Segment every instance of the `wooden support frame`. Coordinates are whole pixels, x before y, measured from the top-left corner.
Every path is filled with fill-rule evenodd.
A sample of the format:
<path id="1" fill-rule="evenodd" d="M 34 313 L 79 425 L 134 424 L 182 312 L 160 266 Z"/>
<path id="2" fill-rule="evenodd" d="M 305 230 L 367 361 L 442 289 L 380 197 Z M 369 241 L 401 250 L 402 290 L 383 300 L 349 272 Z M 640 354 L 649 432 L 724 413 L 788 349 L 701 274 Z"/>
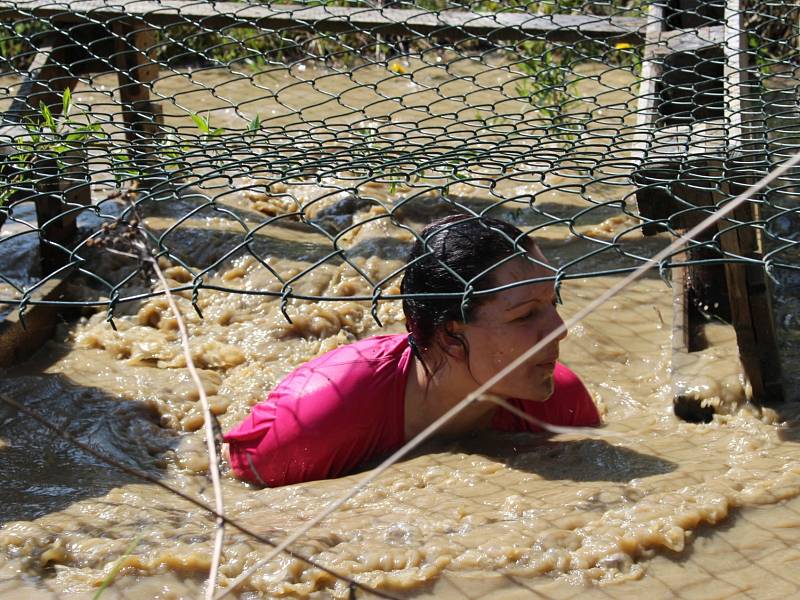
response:
<path id="1" fill-rule="evenodd" d="M 68 88 L 73 91 L 79 79 L 67 67 L 67 48 L 59 34 L 52 34 L 51 39 L 37 52 L 28 69 L 26 76 L 16 94 L 9 109 L 3 116 L 3 125 L 20 124 L 39 115 L 40 104 L 46 104 L 55 117 L 61 113 L 63 91 Z"/>
<path id="2" fill-rule="evenodd" d="M 752 226 L 734 227 L 731 222 L 720 223 L 720 244 L 724 252 L 758 261 L 759 265 L 726 264 L 726 274 L 736 335 L 744 368 L 753 388 L 754 397 L 762 401 L 784 399 L 780 362 L 766 272 L 759 264 L 764 251 L 760 231 Z M 725 118 L 729 128 L 729 154 L 724 174 L 724 192 L 726 196 L 734 196 L 756 181 L 755 167 L 766 164 L 766 151 L 759 132 L 762 127 L 757 118 L 747 37 L 743 22 L 742 7 L 739 0 L 728 0 L 725 9 L 725 80 L 727 101 Z M 760 217 L 756 202 L 749 202 L 734 211 L 732 219 L 744 223 L 755 223 Z"/>
<path id="3" fill-rule="evenodd" d="M 251 26 L 269 30 L 312 28 L 316 31 L 330 33 L 353 31 L 370 31 L 384 35 L 411 34 L 428 35 L 453 40 L 478 37 L 507 40 L 523 40 L 533 37 L 545 37 L 551 41 L 572 42 L 583 39 L 609 38 L 632 43 L 640 41 L 644 21 L 637 17 L 603 17 L 576 15 L 549 15 L 503 12 L 491 15 L 467 11 L 433 11 L 413 9 L 286 5 L 274 4 L 260 6 L 249 3 L 228 1 L 202 2 L 191 0 L 139 0 L 124 4 L 124 14 L 144 25 L 155 27 L 200 24 L 211 31 L 237 26 Z M 9 19 L 37 15 L 54 22 L 72 22 L 87 19 L 94 21 L 112 21 L 121 18 L 123 4 L 97 0 L 73 0 L 57 4 L 49 0 L 27 0 L 22 11 L 18 2 L 0 2 L 0 18 Z"/>
<path id="4" fill-rule="evenodd" d="M 752 124 L 747 117 L 747 47 L 739 0 L 726 1 L 724 27 L 716 26 L 717 17 L 694 11 L 700 5 L 697 0 L 674 0 L 680 27 L 703 25 L 699 31 L 666 31 L 664 5 L 651 2 L 646 21 L 637 18 L 503 13 L 491 15 L 461 11 L 430 12 L 410 9 L 325 7 L 286 5 L 257 6 L 236 2 L 199 3 L 192 0 L 138 0 L 124 6 L 125 12 L 103 0 L 79 0 L 57 5 L 48 0 L 28 0 L 20 13 L 18 3 L 0 2 L 0 19 L 38 16 L 60 24 L 94 27 L 104 21 L 110 23 L 114 47 L 107 64 L 117 72 L 126 131 L 136 161 L 145 174 L 155 167 L 150 149 L 164 119 L 159 108 L 149 96 L 160 66 L 148 54 L 156 48 L 156 27 L 197 24 L 213 30 L 246 25 L 265 29 L 310 28 L 324 32 L 369 31 L 382 35 L 415 33 L 457 39 L 472 36 L 511 40 L 535 37 L 564 42 L 586 39 L 609 38 L 620 41 L 645 41 L 634 155 L 643 163 L 651 158 L 662 117 L 658 85 L 664 74 L 665 57 L 720 45 L 724 47 L 727 110 L 724 115 L 735 147 L 727 148 L 734 158 L 720 165 L 718 155 L 709 157 L 704 167 L 717 172 L 723 181 L 731 182 L 730 173 L 746 169 L 757 149 L 753 148 Z M 743 363 L 757 399 L 780 397 L 780 372 L 769 298 L 763 271 L 737 263 L 724 266 L 734 325 Z M 70 67 L 76 57 L 87 52 L 78 44 L 62 37 L 39 52 L 4 122 L 18 125 L 36 113 L 40 104 L 45 102 L 58 115 L 62 90 L 77 85 L 77 70 Z M 75 217 L 58 218 L 66 204 L 60 199 L 65 191 L 57 177 L 42 179 L 36 199 L 37 213 L 43 237 L 42 256 L 47 273 L 62 265 L 63 250 L 75 229 Z M 718 226 L 719 242 L 725 254 L 758 259 L 762 245 L 753 227 L 732 227 L 729 221 Z M 675 190 L 651 186 L 636 194 L 641 208 L 648 204 L 674 212 L 670 200 Z M 669 148 L 648 167 L 669 171 L 685 157 L 670 156 Z M 752 203 L 738 210 L 732 218 L 746 224 L 759 218 Z M 739 190 L 727 182 L 717 198 L 733 195 Z M 700 18 L 696 23 L 686 21 L 680 11 L 689 8 L 688 18 Z M 644 233 L 655 233 L 658 227 L 643 225 Z M 679 276 L 684 280 L 692 279 L 690 268 Z M 696 199 L 697 207 L 718 203 Z M 59 170 L 52 165 L 41 165 L 41 171 Z M 674 342 L 688 351 L 690 341 Z M 748 176 L 737 179 L 737 185 L 747 185 Z M 90 201 L 81 194 L 75 197 L 78 203 Z M 76 187 L 88 196 L 88 185 Z"/>
<path id="5" fill-rule="evenodd" d="M 659 103 L 662 99 L 655 88 L 641 90 L 639 102 L 637 152 L 643 162 L 634 180 L 642 187 L 636 192 L 641 215 L 657 220 L 668 219 L 672 231 L 681 232 L 698 223 L 705 214 L 755 181 L 755 167 L 765 165 L 765 153 L 752 101 L 754 92 L 749 85 L 748 47 L 739 0 L 729 0 L 725 6 L 724 26 L 710 25 L 695 33 L 662 30 L 664 13 L 651 8 L 651 25 L 647 32 L 645 63 L 643 67 L 643 86 L 664 76 L 664 63 L 672 52 L 690 52 L 716 47 L 724 64 L 723 91 L 726 101 L 720 118 L 664 127 L 657 126 L 669 120 Z M 702 349 L 702 320 L 688 298 L 700 290 L 720 290 L 724 313 L 735 331 L 743 370 L 752 387 L 753 398 L 760 402 L 782 399 L 780 364 L 765 272 L 760 264 L 761 250 L 760 232 L 750 224 L 759 219 L 756 203 L 750 202 L 698 238 L 699 245 L 715 239 L 726 257 L 739 257 L 741 262 L 728 262 L 722 267 L 692 265 L 673 269 L 674 304 L 673 369 L 696 349 Z M 711 416 L 684 398 L 674 380 L 675 411 L 694 420 L 708 420 Z M 704 258 L 703 250 L 685 248 L 683 256 L 691 259 Z M 657 225 L 644 224 L 643 231 L 647 236 L 662 229 Z M 674 0 L 680 9 L 694 5 L 692 0 Z M 677 219 L 671 216 L 682 211 L 684 215 Z M 655 40 L 668 41 L 659 47 Z M 719 144 L 707 143 L 716 138 Z"/>
<path id="6" fill-rule="evenodd" d="M 79 151 L 65 153 L 59 160 L 51 156 L 34 156 L 26 167 L 30 180 L 30 187 L 36 189 L 32 196 L 36 207 L 37 221 L 40 228 L 40 257 L 43 274 L 49 275 L 67 263 L 67 253 L 62 249 L 69 246 L 77 233 L 76 216 L 70 209 L 91 203 L 88 175 L 85 171 L 85 156 Z M 74 90 L 78 80 L 69 68 L 68 57 L 72 49 L 59 34 L 53 34 L 48 42 L 36 54 L 25 78 L 3 119 L 6 124 L 0 128 L 0 153 L 7 156 L 17 152 L 15 140 L 27 135 L 26 122 L 35 124 L 39 122 L 41 104 L 47 105 L 53 115 L 58 118 L 63 107 L 62 97 L 65 89 Z M 6 160 L 2 168 L 6 175 L 14 176 L 11 172 L 16 167 Z"/>
<path id="7" fill-rule="evenodd" d="M 130 20 L 116 20 L 111 27 L 115 36 L 115 51 L 113 62 L 118 77 L 120 101 L 123 107 L 123 119 L 126 130 L 126 137 L 131 146 L 134 156 L 132 157 L 141 171 L 146 173 L 157 166 L 151 152 L 153 139 L 158 134 L 163 121 L 163 112 L 160 106 L 150 101 L 150 91 L 159 74 L 159 64 L 149 56 L 156 50 L 156 30 Z"/>

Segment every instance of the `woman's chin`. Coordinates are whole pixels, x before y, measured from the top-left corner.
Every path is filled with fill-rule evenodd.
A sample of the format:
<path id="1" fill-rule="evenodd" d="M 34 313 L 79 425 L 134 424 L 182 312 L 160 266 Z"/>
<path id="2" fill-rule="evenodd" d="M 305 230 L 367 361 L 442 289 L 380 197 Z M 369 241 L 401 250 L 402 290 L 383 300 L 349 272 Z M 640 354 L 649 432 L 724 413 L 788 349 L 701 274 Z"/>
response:
<path id="1" fill-rule="evenodd" d="M 514 386 L 518 389 L 508 391 L 513 393 L 501 394 L 507 397 L 536 402 L 545 402 L 552 396 L 554 389 L 553 376 L 551 374 L 541 378 L 534 384 L 530 384 L 523 386 Z"/>

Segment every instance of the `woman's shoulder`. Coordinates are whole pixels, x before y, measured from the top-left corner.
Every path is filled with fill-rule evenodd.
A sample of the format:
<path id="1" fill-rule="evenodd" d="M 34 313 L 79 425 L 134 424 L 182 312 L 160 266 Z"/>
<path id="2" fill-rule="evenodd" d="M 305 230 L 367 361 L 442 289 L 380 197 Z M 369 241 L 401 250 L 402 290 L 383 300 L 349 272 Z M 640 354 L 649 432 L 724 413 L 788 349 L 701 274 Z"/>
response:
<path id="1" fill-rule="evenodd" d="M 403 374 L 408 344 L 406 335 L 383 335 L 372 337 L 339 347 L 305 363 L 294 370 L 279 383 L 270 395 L 272 400 L 306 397 L 310 395 L 327 397 L 333 394 L 340 402 L 348 398 L 351 404 L 365 394 L 372 395 L 380 390 L 393 391 Z"/>
<path id="2" fill-rule="evenodd" d="M 390 451 L 403 442 L 403 395 L 407 341 L 405 335 L 368 338 L 333 350 L 296 368 L 274 388 L 265 401 L 254 406 L 249 417 L 224 437 L 230 444 L 231 463 L 239 477 L 272 485 L 281 485 L 341 475 L 374 455 Z"/>
<path id="3" fill-rule="evenodd" d="M 357 363 L 369 363 L 399 360 L 403 353 L 408 347 L 407 334 L 391 334 L 374 336 L 338 347 L 304 364 L 303 367 L 333 366 L 342 364 Z"/>

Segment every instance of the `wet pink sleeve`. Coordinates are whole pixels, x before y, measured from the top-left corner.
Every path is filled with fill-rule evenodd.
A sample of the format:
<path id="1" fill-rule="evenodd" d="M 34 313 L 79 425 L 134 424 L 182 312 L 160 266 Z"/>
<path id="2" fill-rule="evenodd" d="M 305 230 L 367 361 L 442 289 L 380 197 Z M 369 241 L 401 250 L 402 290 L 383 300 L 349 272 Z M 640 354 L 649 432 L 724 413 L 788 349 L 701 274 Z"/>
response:
<path id="1" fill-rule="evenodd" d="M 354 355 L 360 349 L 351 347 L 321 361 L 312 361 L 292 372 L 273 390 L 265 401 L 253 407 L 250 415 L 224 437 L 230 445 L 230 462 L 235 475 L 241 479 L 272 487 L 338 476 L 348 473 L 371 458 L 392 449 L 403 442 L 403 389 L 399 384 L 397 361 L 370 361 Z"/>
<path id="2" fill-rule="evenodd" d="M 588 391 L 578 376 L 563 364 L 557 362 L 554 372 L 554 390 L 552 396 L 544 402 L 515 399 L 508 400 L 524 412 L 540 420 L 552 425 L 581 427 L 599 425 L 601 421 L 596 407 Z M 499 409 L 492 426 L 499 431 L 522 431 L 541 432 L 541 428 L 502 409 Z"/>
<path id="3" fill-rule="evenodd" d="M 271 393 L 267 400 L 255 406 L 249 417 L 224 437 L 230 444 L 230 457 L 232 469 L 239 478 L 263 485 L 277 486 L 335 476 L 357 465 L 369 452 L 369 441 L 358 435 L 359 424 L 352 412 L 352 403 L 347 403 L 347 392 L 332 385 L 324 373 L 316 373 L 305 370 L 293 374 Z"/>

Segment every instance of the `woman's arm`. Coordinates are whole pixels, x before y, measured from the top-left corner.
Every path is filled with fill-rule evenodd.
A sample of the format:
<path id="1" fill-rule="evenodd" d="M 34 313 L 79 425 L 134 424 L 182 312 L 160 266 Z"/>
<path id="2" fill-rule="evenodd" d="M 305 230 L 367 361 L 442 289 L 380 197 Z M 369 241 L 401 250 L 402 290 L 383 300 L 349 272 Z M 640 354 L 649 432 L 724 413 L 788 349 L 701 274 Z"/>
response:
<path id="1" fill-rule="evenodd" d="M 351 463 L 363 460 L 364 450 L 361 436 L 346 435 L 349 413 L 345 399 L 332 397 L 329 389 L 325 388 L 302 396 L 288 397 L 278 389 L 264 402 L 254 407 L 249 417 L 224 437 L 229 446 L 229 459 L 232 470 L 238 478 L 258 484 L 272 487 L 338 476 L 347 469 L 354 467 Z"/>
<path id="2" fill-rule="evenodd" d="M 364 369 L 363 376 L 354 376 L 354 365 L 335 364 L 318 368 L 303 368 L 293 373 L 274 390 L 265 401 L 253 407 L 249 416 L 224 437 L 229 444 L 230 465 L 237 477 L 261 485 L 276 486 L 340 476 L 353 470 L 376 455 L 386 452 L 402 441 L 402 427 L 396 432 L 397 427 L 393 401 L 376 381 L 380 379 L 375 369 Z"/>

